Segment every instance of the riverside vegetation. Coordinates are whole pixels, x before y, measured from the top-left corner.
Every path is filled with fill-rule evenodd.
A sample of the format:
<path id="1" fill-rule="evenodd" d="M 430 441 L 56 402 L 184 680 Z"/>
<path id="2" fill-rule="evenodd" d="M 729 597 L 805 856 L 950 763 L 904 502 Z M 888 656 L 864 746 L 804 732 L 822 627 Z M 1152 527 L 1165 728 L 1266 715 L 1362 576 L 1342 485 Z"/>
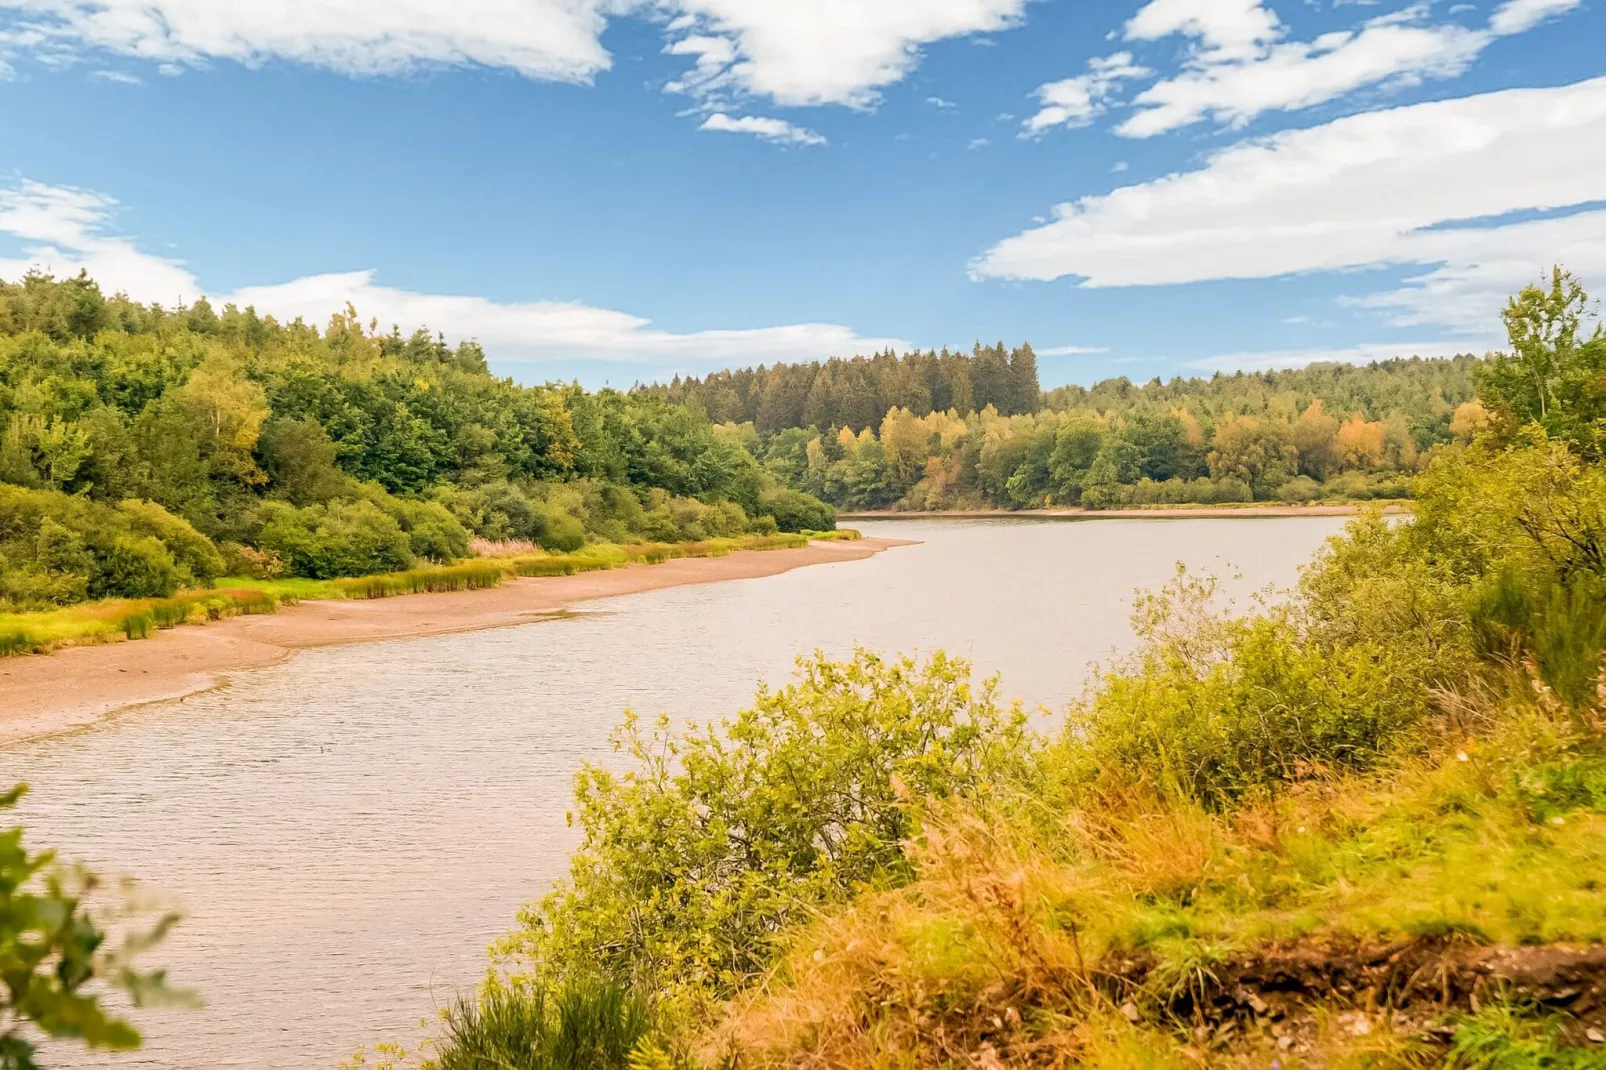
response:
<path id="1" fill-rule="evenodd" d="M 17 284 L 0 283 L 0 651 L 17 654 L 120 633 L 131 637 L 187 618 L 271 610 L 281 596 L 310 590 L 292 581 L 319 581 L 324 595 L 350 589 L 323 581 L 404 572 L 408 581 L 370 581 L 365 591 L 448 586 L 496 571 L 461 566 L 481 548 L 567 555 L 607 545 L 663 544 L 648 559 L 685 544 L 764 545 L 775 534 L 834 529 L 834 512 L 816 498 L 783 486 L 693 410 L 651 397 L 557 385 L 525 388 L 490 375 L 479 347 L 364 327 L 350 309 L 321 330 L 228 307 L 218 314 L 205 300 L 170 310 L 105 296 L 87 276 L 59 280 L 33 273 Z"/>
<path id="2" fill-rule="evenodd" d="M 681 729 L 628 717 L 616 739 L 627 763 L 580 773 L 573 819 L 583 834 L 568 877 L 522 911 L 480 992 L 454 1006 L 422 1050 L 359 1053 L 350 1066 L 513 1067 L 1336 1067 L 1577 1068 L 1606 1066 L 1606 595 L 1606 335 L 1585 332 L 1583 291 L 1561 273 L 1515 298 L 1506 313 L 1513 347 L 1475 370 L 1487 427 L 1467 446 L 1441 450 L 1413 481 L 1414 520 L 1396 525 L 1366 513 L 1327 546 L 1288 597 L 1236 617 L 1221 610 L 1210 583 L 1185 574 L 1136 605 L 1137 652 L 1101 672 L 1055 730 L 1044 733 L 953 657 L 803 657 L 794 678 L 730 720 Z"/>
<path id="3" fill-rule="evenodd" d="M 1606 512 L 1606 334 L 1587 331 L 1583 290 L 1558 271 L 1548 286 L 1525 289 L 1505 311 L 1512 347 L 1474 369 L 1486 425 L 1467 445 L 1438 450 L 1413 481 L 1414 520 L 1398 525 L 1364 514 L 1312 564 L 1291 596 L 1239 617 L 1223 612 L 1209 583 L 1186 575 L 1137 603 L 1138 651 L 1098 676 L 1056 729 L 1041 732 L 962 661 L 945 656 L 801 658 L 796 677 L 730 720 L 682 729 L 629 717 L 618 732 L 621 769 L 587 766 L 578 777 L 574 819 L 583 835 L 568 877 L 522 911 L 481 990 L 448 1010 L 435 1036 L 411 1053 L 392 1046 L 353 1057 L 352 1066 L 428 1065 L 443 1070 L 576 1068 L 1086 1066 L 1596 1067 L 1606 1051 Z"/>

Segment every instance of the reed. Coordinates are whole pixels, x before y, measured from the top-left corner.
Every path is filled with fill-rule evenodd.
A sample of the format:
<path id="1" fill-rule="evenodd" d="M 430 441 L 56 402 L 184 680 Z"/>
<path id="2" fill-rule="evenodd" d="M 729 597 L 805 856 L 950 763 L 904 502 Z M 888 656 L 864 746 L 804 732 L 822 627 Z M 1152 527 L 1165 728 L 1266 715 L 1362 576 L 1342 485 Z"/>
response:
<path id="1" fill-rule="evenodd" d="M 503 567 L 492 563 L 474 562 L 465 564 L 337 580 L 332 585 L 339 598 L 372 599 L 411 594 L 477 590 L 498 586 L 504 581 Z"/>
<path id="2" fill-rule="evenodd" d="M 111 600 L 46 611 L 0 614 L 0 657 L 45 653 L 67 646 L 147 638 L 153 633 L 196 621 L 213 621 L 236 615 L 270 613 L 285 601 L 259 589 L 241 589 L 188 591 L 167 599 Z"/>

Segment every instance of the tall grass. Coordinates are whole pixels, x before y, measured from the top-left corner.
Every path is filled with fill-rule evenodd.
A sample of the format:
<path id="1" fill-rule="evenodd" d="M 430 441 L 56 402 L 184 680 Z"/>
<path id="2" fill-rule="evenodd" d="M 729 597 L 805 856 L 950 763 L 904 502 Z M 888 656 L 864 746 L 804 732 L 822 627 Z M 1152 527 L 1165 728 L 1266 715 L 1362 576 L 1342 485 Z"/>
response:
<path id="1" fill-rule="evenodd" d="M 485 1070 L 504 1067 L 519 1070 L 625 1070 L 639 1044 L 649 1036 L 650 1020 L 645 1001 L 615 984 L 577 983 L 556 991 L 539 990 L 514 995 L 496 989 L 477 1001 L 461 1000 L 446 1015 L 446 1030 L 433 1061 L 438 1070 Z"/>
<path id="2" fill-rule="evenodd" d="M 504 578 L 504 570 L 496 564 L 474 562 L 452 566 L 414 570 L 332 581 L 334 588 L 340 597 L 352 599 L 374 599 L 400 595 L 486 589 L 500 585 Z"/>
<path id="3" fill-rule="evenodd" d="M 124 639 L 143 639 L 159 631 L 187 623 L 221 619 L 233 616 L 274 612 L 280 604 L 295 602 L 293 597 L 278 597 L 260 589 L 232 588 L 186 592 L 167 599 L 111 600 L 41 612 L 0 614 L 0 656 L 46 653 L 65 646 L 93 644 Z"/>

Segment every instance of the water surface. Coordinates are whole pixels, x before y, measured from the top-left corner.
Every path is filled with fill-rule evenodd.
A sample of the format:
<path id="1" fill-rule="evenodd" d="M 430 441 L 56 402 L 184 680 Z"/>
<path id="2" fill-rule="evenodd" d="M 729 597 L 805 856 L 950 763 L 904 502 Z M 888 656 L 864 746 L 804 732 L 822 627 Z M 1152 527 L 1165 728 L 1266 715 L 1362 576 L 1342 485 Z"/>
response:
<path id="1" fill-rule="evenodd" d="M 746 704 L 758 680 L 784 681 L 796 653 L 817 648 L 842 656 L 857 642 L 885 652 L 943 648 L 1001 676 L 1004 693 L 1057 710 L 1083 686 L 1090 662 L 1129 646 L 1128 614 L 1134 589 L 1161 584 L 1179 562 L 1220 575 L 1236 594 L 1288 582 L 1342 518 L 1123 521 L 931 520 L 862 522 L 865 533 L 924 540 L 867 560 L 810 567 L 762 579 L 670 589 L 587 603 L 572 617 L 493 631 L 307 651 L 274 668 L 238 674 L 228 688 L 135 710 L 93 728 L 0 750 L 0 782 L 26 780 L 34 786 L 22 809 L 30 840 L 113 873 L 133 873 L 180 905 L 187 917 L 156 958 L 207 1000 L 204 1010 L 145 1012 L 146 1049 L 114 1057 L 51 1049 L 47 1066 L 331 1068 L 365 1041 L 415 1038 L 417 1023 L 483 975 L 485 945 L 511 925 L 515 910 L 563 872 L 575 837 L 565 822 L 573 773 L 583 759 L 607 760 L 607 737 L 626 707 L 678 718 L 723 716 Z"/>

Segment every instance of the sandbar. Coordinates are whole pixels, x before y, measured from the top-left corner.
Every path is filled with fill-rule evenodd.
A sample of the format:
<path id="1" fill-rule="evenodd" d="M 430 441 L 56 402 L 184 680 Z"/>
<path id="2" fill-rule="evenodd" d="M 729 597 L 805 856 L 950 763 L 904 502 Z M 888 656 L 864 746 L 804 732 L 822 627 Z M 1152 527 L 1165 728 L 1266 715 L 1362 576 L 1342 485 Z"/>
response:
<path id="1" fill-rule="evenodd" d="M 486 590 L 412 595 L 370 600 L 309 601 L 265 615 L 246 616 L 163 631 L 148 639 L 67 648 L 52 654 L 0 659 L 0 745 L 90 724 L 127 707 L 179 698 L 225 684 L 229 673 L 272 666 L 304 648 L 461 632 L 523 624 L 548 617 L 586 601 L 684 585 L 766 577 L 812 565 L 862 560 L 907 540 L 865 538 L 857 541 L 814 542 L 803 548 L 765 551 L 739 551 L 722 558 L 687 558 L 570 576 L 516 579 Z"/>

